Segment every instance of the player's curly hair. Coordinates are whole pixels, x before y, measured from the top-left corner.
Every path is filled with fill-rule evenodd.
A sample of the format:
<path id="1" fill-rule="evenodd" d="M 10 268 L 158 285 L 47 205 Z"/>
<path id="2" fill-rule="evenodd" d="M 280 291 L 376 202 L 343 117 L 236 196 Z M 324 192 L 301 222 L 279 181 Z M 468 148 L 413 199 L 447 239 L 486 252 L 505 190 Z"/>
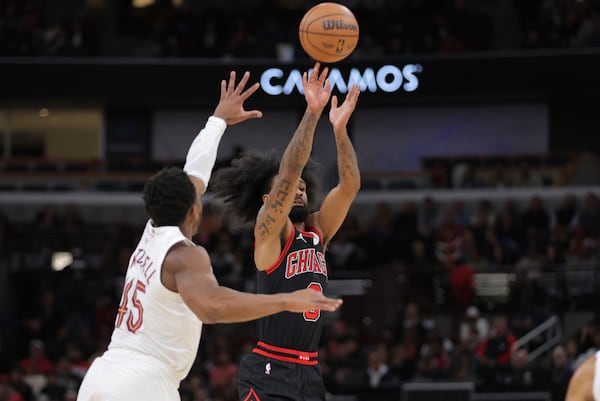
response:
<path id="1" fill-rule="evenodd" d="M 227 211 L 232 212 L 247 222 L 254 221 L 259 210 L 263 203 L 262 195 L 269 193 L 273 179 L 278 173 L 280 161 L 280 156 L 274 151 L 267 152 L 247 151 L 239 158 L 232 161 L 231 166 L 222 168 L 218 170 L 211 184 L 211 192 L 218 198 L 223 199 Z M 305 182 L 309 209 L 314 210 L 319 193 L 319 183 L 315 171 L 317 166 L 316 162 L 309 160 L 305 167 L 301 176 Z"/>
<path id="2" fill-rule="evenodd" d="M 156 226 L 178 226 L 184 221 L 189 210 L 194 204 L 196 200 L 196 189 L 186 173 L 177 167 L 165 167 L 153 176 L 149 178 L 145 184 L 143 192 L 143 196 L 146 212 Z"/>

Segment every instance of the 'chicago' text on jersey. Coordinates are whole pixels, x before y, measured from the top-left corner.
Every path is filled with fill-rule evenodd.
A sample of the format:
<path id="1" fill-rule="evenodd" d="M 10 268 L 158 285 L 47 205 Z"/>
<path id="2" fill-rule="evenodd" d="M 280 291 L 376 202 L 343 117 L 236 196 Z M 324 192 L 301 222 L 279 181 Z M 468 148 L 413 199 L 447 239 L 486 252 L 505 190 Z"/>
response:
<path id="1" fill-rule="evenodd" d="M 323 253 L 313 248 L 308 248 L 290 252 L 287 256 L 285 278 L 289 279 L 295 276 L 303 273 L 312 272 L 322 274 L 327 277 L 327 270 L 325 258 Z"/>

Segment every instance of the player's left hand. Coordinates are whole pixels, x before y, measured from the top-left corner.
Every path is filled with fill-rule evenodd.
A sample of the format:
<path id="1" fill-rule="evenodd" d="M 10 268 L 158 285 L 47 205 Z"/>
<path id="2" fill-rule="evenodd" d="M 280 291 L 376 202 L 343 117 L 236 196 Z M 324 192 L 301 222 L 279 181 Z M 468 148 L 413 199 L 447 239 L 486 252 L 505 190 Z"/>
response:
<path id="1" fill-rule="evenodd" d="M 350 88 L 343 103 L 338 108 L 338 98 L 334 95 L 331 101 L 331 108 L 329 114 L 329 119 L 333 127 L 336 132 L 346 127 L 351 115 L 355 109 L 360 93 L 360 86 L 354 83 Z"/>
<path id="2" fill-rule="evenodd" d="M 251 118 L 262 118 L 262 112 L 258 110 L 252 110 L 248 111 L 244 109 L 244 102 L 261 86 L 258 82 L 249 87 L 248 89 L 244 90 L 250 76 L 250 72 L 245 72 L 237 87 L 235 83 L 236 79 L 236 72 L 231 70 L 229 81 L 221 80 L 221 93 L 219 102 L 213 114 L 216 117 L 222 118 L 229 125 L 233 125 Z"/>
<path id="3" fill-rule="evenodd" d="M 331 95 L 331 86 L 327 77 L 329 70 L 326 66 L 321 72 L 320 70 L 320 65 L 317 61 L 309 77 L 306 71 L 304 72 L 302 81 L 304 94 L 307 104 L 308 110 L 315 113 L 320 113 L 328 103 Z"/>

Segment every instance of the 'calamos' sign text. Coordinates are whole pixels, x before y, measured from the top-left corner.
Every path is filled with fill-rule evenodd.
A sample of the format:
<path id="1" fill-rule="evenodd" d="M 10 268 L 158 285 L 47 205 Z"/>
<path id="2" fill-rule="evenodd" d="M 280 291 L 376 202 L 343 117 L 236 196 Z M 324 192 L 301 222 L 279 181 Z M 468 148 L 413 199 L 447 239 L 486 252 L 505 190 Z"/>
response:
<path id="1" fill-rule="evenodd" d="M 336 89 L 342 93 L 346 93 L 350 85 L 358 83 L 363 91 L 367 90 L 373 93 L 379 91 L 391 93 L 401 90 L 408 92 L 413 92 L 417 90 L 419 85 L 419 75 L 423 69 L 420 64 L 407 64 L 402 67 L 394 65 L 383 65 L 378 69 L 366 68 L 362 71 L 356 68 L 351 69 L 348 76 L 344 76 L 338 68 L 331 68 L 328 78 L 332 86 L 332 90 Z M 303 95 L 302 82 L 302 72 L 297 69 L 293 69 L 287 74 L 280 68 L 269 68 L 262 73 L 260 81 L 263 91 L 270 95 L 290 95 L 295 89 Z"/>

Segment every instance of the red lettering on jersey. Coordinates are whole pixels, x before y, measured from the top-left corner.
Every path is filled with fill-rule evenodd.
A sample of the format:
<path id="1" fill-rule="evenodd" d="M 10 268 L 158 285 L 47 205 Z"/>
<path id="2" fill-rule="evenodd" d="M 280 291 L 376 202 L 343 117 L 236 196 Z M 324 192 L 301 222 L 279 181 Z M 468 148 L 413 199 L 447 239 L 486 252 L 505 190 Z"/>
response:
<path id="1" fill-rule="evenodd" d="M 136 265 L 139 261 L 143 259 L 145 255 L 145 250 L 141 248 L 139 248 L 135 253 L 131 261 L 129 268 L 130 268 Z"/>
<path id="2" fill-rule="evenodd" d="M 149 284 L 150 280 L 156 272 L 156 269 L 153 268 L 153 262 L 147 254 L 143 248 L 137 249 L 132 258 L 129 267 L 130 268 L 137 266 L 140 268 L 143 275 L 147 284 Z"/>
<path id="3" fill-rule="evenodd" d="M 315 251 L 312 255 L 312 259 L 311 264 L 313 267 L 313 271 L 316 273 L 322 273 L 322 269 L 319 262 L 316 252 Z"/>
<path id="4" fill-rule="evenodd" d="M 285 278 L 289 279 L 297 275 L 308 272 L 312 272 L 320 274 L 327 275 L 326 263 L 324 255 L 322 252 L 318 252 L 314 249 L 310 248 L 295 251 L 288 254 L 286 262 Z"/>
<path id="5" fill-rule="evenodd" d="M 308 260 L 307 253 L 308 249 L 305 249 L 298 251 L 299 257 L 299 261 L 297 269 L 297 273 L 302 273 L 307 271 L 307 258 Z"/>
<path id="6" fill-rule="evenodd" d="M 293 252 L 288 255 L 286 265 L 286 273 L 284 277 L 289 278 L 295 275 L 295 272 L 298 261 L 298 256 L 297 252 Z"/>
<path id="7" fill-rule="evenodd" d="M 319 252 L 317 255 L 318 259 L 319 259 L 319 263 L 321 267 L 321 271 L 323 275 L 327 276 L 328 275 L 326 262 L 325 257 L 323 253 Z"/>

